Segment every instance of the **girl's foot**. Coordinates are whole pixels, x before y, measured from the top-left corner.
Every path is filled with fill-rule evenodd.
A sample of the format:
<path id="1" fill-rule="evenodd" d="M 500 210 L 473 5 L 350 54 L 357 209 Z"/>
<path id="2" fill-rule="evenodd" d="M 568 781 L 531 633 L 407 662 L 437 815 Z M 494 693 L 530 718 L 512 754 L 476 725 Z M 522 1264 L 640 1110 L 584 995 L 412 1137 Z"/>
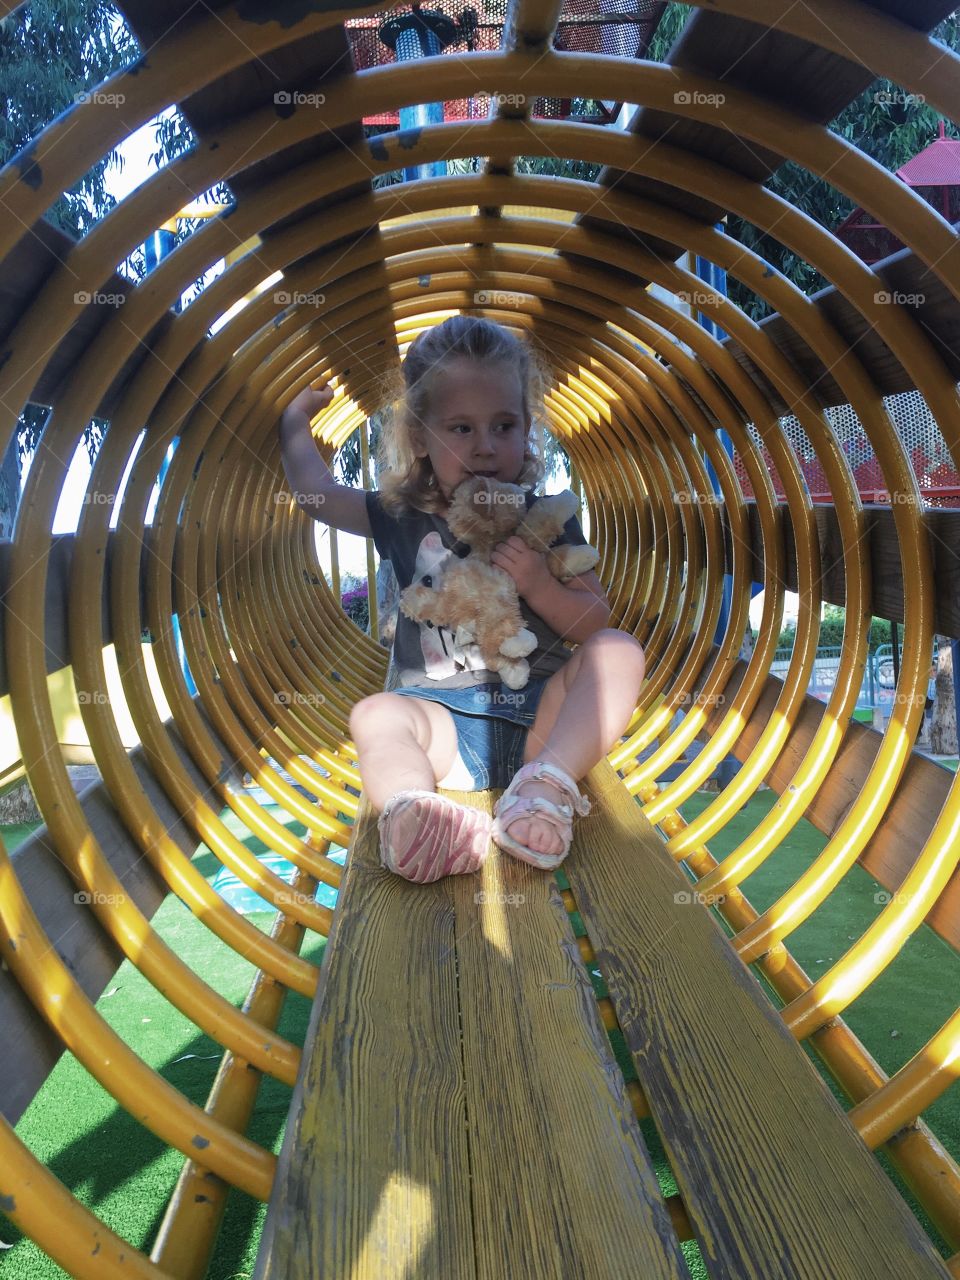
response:
<path id="1" fill-rule="evenodd" d="M 521 860 L 542 869 L 553 869 L 563 861 L 570 849 L 574 813 L 587 814 L 591 805 L 580 793 L 575 780 L 563 771 L 538 759 L 523 766 L 495 806 L 495 815 L 492 835 L 497 845 Z"/>
<path id="2" fill-rule="evenodd" d="M 388 800 L 378 821 L 381 844 L 381 864 L 389 870 L 415 883 L 428 883 L 447 875 L 464 874 L 478 870 L 488 856 L 491 825 L 490 816 L 482 811 L 464 806 L 434 792 L 415 790 L 400 791 Z"/>
<path id="3" fill-rule="evenodd" d="M 546 821 L 534 812 L 528 817 L 516 817 L 505 826 L 508 836 L 537 854 L 554 857 L 564 851 L 564 841 L 556 825 Z M 516 793 L 521 798 L 541 798 L 555 806 L 562 805 L 567 799 L 567 791 L 555 783 L 547 781 L 527 781 L 518 787 Z"/>

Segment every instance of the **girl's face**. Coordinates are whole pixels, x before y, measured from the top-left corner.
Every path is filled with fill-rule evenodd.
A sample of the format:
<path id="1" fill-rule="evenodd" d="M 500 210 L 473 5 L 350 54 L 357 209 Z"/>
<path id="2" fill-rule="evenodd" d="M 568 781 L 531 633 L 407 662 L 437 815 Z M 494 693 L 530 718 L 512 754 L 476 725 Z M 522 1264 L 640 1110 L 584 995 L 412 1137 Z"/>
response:
<path id="1" fill-rule="evenodd" d="M 522 390 L 517 372 L 506 364 L 486 365 L 459 357 L 446 363 L 434 378 L 430 406 L 424 428 L 415 439 L 415 451 L 419 457 L 429 457 L 441 492 L 448 501 L 456 486 L 471 476 L 483 475 L 515 484 L 522 469 L 529 420 L 524 415 Z"/>

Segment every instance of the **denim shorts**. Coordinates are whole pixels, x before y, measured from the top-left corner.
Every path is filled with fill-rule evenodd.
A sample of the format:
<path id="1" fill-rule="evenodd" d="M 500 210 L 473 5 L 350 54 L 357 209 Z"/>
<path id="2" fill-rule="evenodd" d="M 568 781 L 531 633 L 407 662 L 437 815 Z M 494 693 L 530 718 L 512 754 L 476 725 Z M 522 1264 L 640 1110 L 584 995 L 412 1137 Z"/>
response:
<path id="1" fill-rule="evenodd" d="M 416 697 L 443 705 L 451 712 L 456 730 L 458 750 L 454 763 L 444 778 L 437 780 L 437 785 L 451 790 L 474 791 L 505 788 L 521 766 L 528 730 L 533 723 L 546 682 L 545 678 L 532 680 L 520 690 L 511 690 L 498 681 L 466 688 L 435 688 L 428 686 L 409 686 L 390 690 L 396 694 Z"/>

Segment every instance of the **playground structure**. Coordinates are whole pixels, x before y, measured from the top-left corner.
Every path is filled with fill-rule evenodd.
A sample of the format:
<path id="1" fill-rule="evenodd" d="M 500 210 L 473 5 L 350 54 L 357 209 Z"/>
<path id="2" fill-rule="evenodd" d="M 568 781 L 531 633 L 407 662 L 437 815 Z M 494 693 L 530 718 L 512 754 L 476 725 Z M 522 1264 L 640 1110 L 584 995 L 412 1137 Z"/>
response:
<path id="1" fill-rule="evenodd" d="M 145 56 L 53 123 L 1 173 L 5 278 L 0 394 L 4 448 L 28 399 L 53 406 L 2 561 L 4 678 L 23 761 L 47 828 L 12 857 L 0 850 L 0 1007 L 7 1047 L 0 1059 L 0 1209 L 74 1277 L 203 1277 L 229 1193 L 269 1203 L 257 1277 L 685 1276 L 683 1241 L 695 1241 L 709 1277 L 960 1277 L 960 1168 L 924 1118 L 960 1075 L 960 1009 L 890 1075 L 843 1019 L 921 926 L 960 949 L 960 794 L 952 774 L 911 752 L 923 710 L 934 634 L 960 638 L 960 510 L 925 507 L 922 478 L 884 397 L 918 395 L 943 462 L 960 468 L 960 244 L 942 215 L 826 126 L 880 74 L 960 122 L 960 59 L 927 38 L 951 3 L 716 0 L 696 6 L 666 65 L 556 49 L 557 5 L 516 0 L 496 50 L 353 70 L 348 27 L 378 8 L 123 3 Z M 318 567 L 311 522 L 284 495 L 276 427 L 280 411 L 312 378 L 327 377 L 337 393 L 314 427 L 325 452 L 364 432 L 384 378 L 418 331 L 461 309 L 525 330 L 551 359 L 548 417 L 580 481 L 617 625 L 636 634 L 648 652 L 649 676 L 627 738 L 587 779 L 596 813 L 580 825 L 563 886 L 503 858 L 468 877 L 418 889 L 382 872 L 346 726 L 352 702 L 384 686 L 387 654 L 347 620 Z M 34 1157 L 12 1128 L 65 1048 L 147 1129 L 186 1158 L 149 1257 L 122 1240 Z M 207 1108 L 196 1107 L 136 1055 L 93 1006 L 124 956 L 224 1052 Z M 142 184 L 76 245 L 43 220 L 44 211 L 106 151 L 174 101 L 194 127 L 198 145 Z M 908 247 L 871 266 L 762 184 L 785 156 L 828 178 Z M 237 1010 L 176 955 L 149 922 L 170 892 L 260 973 Z M 791 934 L 823 907 L 857 862 L 883 886 L 884 907 L 813 976 L 790 953 Z M 904 624 L 896 697 L 883 735 L 852 722 L 873 614 Z M 133 286 L 114 269 L 185 203 L 224 180 L 236 198 Z M 103 785 L 79 800 L 59 754 L 50 677 L 69 669 Z M 828 838 L 822 853 L 770 908 L 750 905 L 751 879 L 804 817 Z M 108 418 L 76 535 L 51 558 L 53 511 L 85 422 Z M 730 211 L 769 231 L 831 281 L 815 301 L 715 226 Z M 489 118 L 438 122 L 365 141 L 360 121 L 421 103 L 426 78 L 436 102 L 465 102 L 481 83 L 494 94 Z M 200 842 L 278 911 L 269 935 L 230 910 L 190 860 Z M 807 697 L 823 600 L 846 606 L 843 649 L 827 704 Z M 628 129 L 530 116 L 533 101 L 570 98 L 639 104 Z M 245 1135 L 265 1076 L 293 1090 L 280 1158 Z M 717 265 L 767 301 L 777 314 L 758 325 L 678 262 L 685 251 Z M 721 861 L 710 847 L 764 781 L 779 797 L 767 816 Z M 372 177 L 457 156 L 484 156 L 483 172 L 371 189 Z M 517 175 L 514 159 L 537 153 L 602 163 L 597 183 Z M 865 505 L 836 421 L 857 421 L 881 481 Z M 742 768 L 691 822 L 677 810 L 731 751 Z M 770 676 L 787 588 L 800 593 L 796 639 L 784 679 Z M 225 813 L 299 868 L 292 887 L 265 868 L 234 834 Z M 302 1048 L 276 1032 L 287 990 L 316 998 Z M 656 1125 L 677 1187 L 659 1188 L 638 1126 Z M 250 247 L 180 313 L 172 308 L 188 284 L 241 245 Z M 104 661 L 108 645 L 140 746 L 126 749 Z M 297 839 L 241 786 L 245 772 L 309 833 Z M 738 662 L 753 582 L 766 592 L 753 656 Z M 931 1225 L 929 1237 L 873 1154 L 885 1155 Z M 329 937 L 322 972 L 299 955 L 306 930 Z M 624 1081 L 606 1032 L 622 1036 L 638 1078 Z M 805 1045 L 844 1093 L 845 1115 L 809 1061 Z M 196 696 L 186 684 L 170 618 L 177 613 Z M 662 782 L 695 736 L 705 743 L 691 764 Z M 314 898 L 319 883 L 341 889 L 335 915 Z M 719 337 L 688 315 L 690 300 L 722 328 Z M 332 843 L 352 846 L 346 870 L 328 856 Z M 164 476 L 153 522 L 144 515 L 159 475 Z M 159 715 L 154 671 L 171 717 Z"/>

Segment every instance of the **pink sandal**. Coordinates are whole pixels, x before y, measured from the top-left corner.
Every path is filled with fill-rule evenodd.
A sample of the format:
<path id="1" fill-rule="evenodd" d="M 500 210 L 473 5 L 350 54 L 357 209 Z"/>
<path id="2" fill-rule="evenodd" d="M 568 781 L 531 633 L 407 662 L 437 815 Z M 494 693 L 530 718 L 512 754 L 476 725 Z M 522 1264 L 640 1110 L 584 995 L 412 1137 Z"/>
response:
<path id="1" fill-rule="evenodd" d="M 585 816 L 590 812 L 590 803 L 580 792 L 574 779 L 564 771 L 548 763 L 536 760 L 523 765 L 495 805 L 492 838 L 500 848 L 522 861 L 542 870 L 552 870 L 566 858 L 571 845 L 573 817 L 575 813 Z M 563 841 L 563 850 L 556 854 L 539 853 L 528 848 L 507 835 L 506 829 L 518 818 L 537 815 L 555 828 Z M 523 782 L 543 780 L 557 787 L 571 802 L 556 805 L 543 798 L 516 795 L 516 790 Z"/>
<path id="2" fill-rule="evenodd" d="M 381 844 L 381 864 L 396 874 L 416 883 L 428 883 L 448 875 L 467 874 L 478 870 L 488 855 L 491 824 L 490 816 L 482 811 L 458 804 L 447 797 L 423 790 L 405 790 L 388 799 L 378 821 Z"/>

